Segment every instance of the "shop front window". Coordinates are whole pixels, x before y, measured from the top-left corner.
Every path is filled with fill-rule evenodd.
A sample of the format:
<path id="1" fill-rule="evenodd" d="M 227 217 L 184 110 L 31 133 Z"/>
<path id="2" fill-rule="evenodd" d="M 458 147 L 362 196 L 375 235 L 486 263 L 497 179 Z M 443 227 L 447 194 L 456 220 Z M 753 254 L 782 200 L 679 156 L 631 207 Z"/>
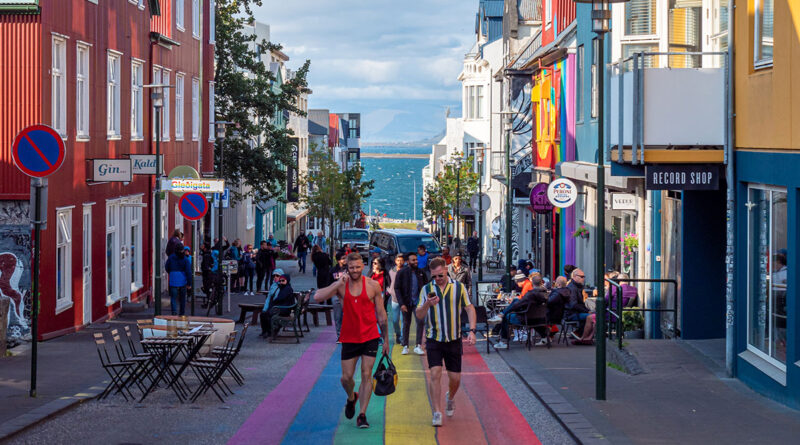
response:
<path id="1" fill-rule="evenodd" d="M 787 323 L 786 301 L 788 281 L 787 246 L 787 195 L 785 190 L 764 186 L 749 186 L 746 205 L 748 213 L 747 235 L 748 234 L 747 268 L 748 314 L 748 349 L 785 371 L 787 343 L 786 331 Z"/>

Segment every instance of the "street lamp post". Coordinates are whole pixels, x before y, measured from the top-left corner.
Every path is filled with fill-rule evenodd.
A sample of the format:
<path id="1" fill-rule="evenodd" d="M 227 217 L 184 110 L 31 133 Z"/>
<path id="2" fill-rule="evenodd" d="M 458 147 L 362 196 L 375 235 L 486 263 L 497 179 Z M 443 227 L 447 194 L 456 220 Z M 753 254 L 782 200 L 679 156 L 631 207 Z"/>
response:
<path id="1" fill-rule="evenodd" d="M 611 8 L 611 3 L 623 3 L 628 0 L 573 0 L 577 3 L 590 3 L 592 7 L 591 14 L 593 31 L 596 35 L 597 45 L 598 114 L 597 125 L 598 129 L 597 150 L 597 189 L 596 212 L 597 221 L 596 242 L 596 285 L 599 292 L 603 292 L 604 286 L 605 252 L 605 191 L 604 142 L 604 75 L 605 71 L 604 48 L 604 35 L 610 30 Z M 596 400 L 606 400 L 606 375 L 605 300 L 602 295 L 597 299 L 596 318 Z"/>
<path id="2" fill-rule="evenodd" d="M 512 118 L 510 114 L 506 114 L 504 125 L 504 129 L 506 133 L 506 144 L 505 149 L 506 173 L 507 185 L 506 190 L 507 194 L 506 199 L 506 271 L 503 279 L 506 290 L 510 291 L 512 287 L 512 279 L 510 271 L 511 267 L 512 243 L 511 237 L 512 229 L 512 209 L 513 199 L 511 171 L 511 147 L 510 138 L 512 127 Z"/>
<path id="3" fill-rule="evenodd" d="M 454 166 L 455 166 L 457 172 L 457 176 L 456 211 L 456 217 L 455 221 L 456 227 L 456 239 L 460 241 L 460 180 L 461 162 L 462 162 L 460 157 L 456 159 Z"/>
<path id="4" fill-rule="evenodd" d="M 483 214 L 482 183 L 483 171 L 484 151 L 487 147 L 483 147 L 479 150 L 478 159 L 479 185 L 478 192 L 479 209 L 478 220 L 478 248 L 479 246 L 478 255 L 478 279 L 479 281 L 483 280 L 482 263 L 483 233 Z"/>
<path id="5" fill-rule="evenodd" d="M 156 181 L 154 195 L 154 209 L 155 217 L 153 220 L 155 224 L 154 231 L 155 244 L 154 253 L 154 287 L 153 291 L 154 307 L 154 313 L 156 316 L 161 315 L 162 303 L 162 294 L 161 290 L 162 286 L 161 256 L 161 240 L 162 236 L 161 205 L 162 195 L 160 179 L 162 166 L 160 158 L 161 124 L 161 113 L 164 98 L 163 89 L 172 87 L 166 84 L 150 84 L 142 87 L 152 89 L 150 96 L 153 108 L 155 109 L 155 120 L 154 124 L 155 142 Z"/>

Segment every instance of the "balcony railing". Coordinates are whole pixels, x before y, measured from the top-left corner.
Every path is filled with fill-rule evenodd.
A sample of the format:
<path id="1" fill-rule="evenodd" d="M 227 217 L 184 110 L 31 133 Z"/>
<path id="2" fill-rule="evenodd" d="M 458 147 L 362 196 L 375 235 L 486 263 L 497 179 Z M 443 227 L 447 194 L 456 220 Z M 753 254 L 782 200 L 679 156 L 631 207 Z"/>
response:
<path id="1" fill-rule="evenodd" d="M 530 61 L 534 54 L 541 46 L 541 31 L 538 31 L 528 44 L 517 57 L 510 65 L 510 69 L 516 70 L 521 68 Z"/>
<path id="2" fill-rule="evenodd" d="M 506 181 L 506 176 L 507 172 L 506 165 L 506 157 L 505 152 L 491 152 L 490 174 L 492 178 L 502 182 Z"/>

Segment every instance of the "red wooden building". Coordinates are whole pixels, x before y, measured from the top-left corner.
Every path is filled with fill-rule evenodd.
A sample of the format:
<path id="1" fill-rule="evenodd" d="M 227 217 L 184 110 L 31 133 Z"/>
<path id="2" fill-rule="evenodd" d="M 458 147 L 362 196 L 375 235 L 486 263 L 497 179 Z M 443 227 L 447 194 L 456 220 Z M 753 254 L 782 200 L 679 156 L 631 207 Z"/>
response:
<path id="1" fill-rule="evenodd" d="M 93 160 L 100 159 L 123 159 L 135 154 L 146 155 L 155 153 L 153 108 L 146 84 L 173 84 L 165 95 L 161 133 L 165 173 L 178 165 L 191 165 L 201 172 L 213 172 L 213 134 L 209 127 L 213 90 L 213 0 L 37 0 L 15 1 L 0 13 L 0 292 L 11 297 L 23 331 L 30 317 L 30 227 L 28 223 L 29 179 L 11 163 L 11 145 L 16 134 L 27 125 L 42 123 L 57 129 L 66 143 L 66 163 L 49 178 L 47 228 L 42 233 L 41 251 L 40 340 L 55 337 L 116 315 L 123 301 L 141 301 L 151 296 L 152 274 L 155 175 L 134 173 L 130 182 L 92 182 Z M 163 245 L 174 229 L 191 232 L 176 210 L 177 198 L 168 193 L 161 217 Z"/>

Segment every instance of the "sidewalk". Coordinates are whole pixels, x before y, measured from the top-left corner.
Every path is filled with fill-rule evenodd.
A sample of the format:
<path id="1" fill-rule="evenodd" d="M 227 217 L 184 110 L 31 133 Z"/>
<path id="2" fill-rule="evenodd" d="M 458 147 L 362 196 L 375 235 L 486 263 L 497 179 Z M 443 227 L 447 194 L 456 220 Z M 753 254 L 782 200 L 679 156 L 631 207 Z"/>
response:
<path id="1" fill-rule="evenodd" d="M 92 336 L 95 332 L 107 332 L 115 328 L 121 331 L 126 324 L 135 329 L 136 319 L 153 318 L 153 308 L 140 312 L 121 313 L 117 318 L 98 324 L 93 324 L 76 333 L 39 343 L 38 348 L 37 398 L 29 397 L 31 366 L 30 344 L 24 344 L 10 350 L 14 355 L 0 360 L 0 443 L 9 436 L 77 404 L 94 398 L 104 389 L 108 378 L 100 364 Z M 262 302 L 264 297 L 260 295 L 246 296 L 239 294 L 231 294 L 231 312 L 224 312 L 222 317 L 238 320 L 239 312 L 238 302 Z M 306 275 L 294 275 L 292 283 L 294 290 L 301 291 L 317 286 L 309 268 Z M 169 314 L 169 300 L 166 296 L 162 301 L 162 309 Z M 195 315 L 206 315 L 197 303 Z M 195 290 L 200 288 L 200 280 L 196 280 Z M 226 300 L 223 309 L 228 309 Z"/>
<path id="2" fill-rule="evenodd" d="M 637 357 L 645 372 L 634 377 L 607 366 L 607 401 L 595 401 L 595 347 L 554 345 L 551 350 L 537 346 L 530 351 L 516 343 L 500 354 L 575 435 L 584 442 L 639 443 L 795 443 L 800 426 L 800 412 L 792 410 L 757 394 L 735 379 L 724 378 L 724 361 L 719 360 L 717 341 L 629 340 L 627 349 Z"/>

